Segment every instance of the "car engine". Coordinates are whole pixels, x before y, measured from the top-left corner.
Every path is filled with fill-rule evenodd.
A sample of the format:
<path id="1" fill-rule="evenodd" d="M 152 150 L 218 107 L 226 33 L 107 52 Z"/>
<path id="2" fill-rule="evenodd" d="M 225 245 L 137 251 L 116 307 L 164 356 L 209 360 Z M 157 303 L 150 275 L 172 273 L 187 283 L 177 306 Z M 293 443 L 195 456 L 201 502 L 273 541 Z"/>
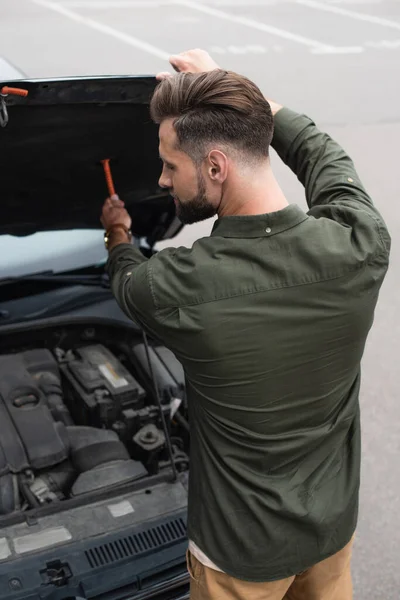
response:
<path id="1" fill-rule="evenodd" d="M 184 377 L 182 368 L 173 355 L 165 347 L 136 343 L 132 349 L 133 364 L 123 356 L 117 356 L 101 343 L 88 344 L 70 349 L 35 348 L 0 356 L 0 515 L 7 515 L 52 503 L 58 502 L 137 481 L 166 468 L 172 458 L 178 470 L 188 470 L 185 438 L 189 425 L 178 408 L 184 400 Z M 154 387 L 160 401 L 155 403 Z M 179 435 L 183 423 L 184 436 Z M 173 457 L 167 450 L 168 446 L 173 452 Z"/>

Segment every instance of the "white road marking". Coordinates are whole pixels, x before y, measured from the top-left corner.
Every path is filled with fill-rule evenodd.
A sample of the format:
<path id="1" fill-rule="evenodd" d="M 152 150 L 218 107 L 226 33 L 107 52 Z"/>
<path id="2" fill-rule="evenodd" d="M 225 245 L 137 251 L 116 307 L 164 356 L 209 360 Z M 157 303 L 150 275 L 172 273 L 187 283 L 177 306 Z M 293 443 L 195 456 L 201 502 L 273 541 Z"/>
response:
<path id="1" fill-rule="evenodd" d="M 376 4 L 381 4 L 383 0 L 329 0 L 327 1 L 331 4 L 353 4 L 351 5 L 357 4 L 361 5 Z"/>
<path id="2" fill-rule="evenodd" d="M 379 49 L 383 48 L 384 49 L 395 49 L 400 48 L 400 39 L 396 39 L 398 40 L 387 40 L 373 41 L 365 42 L 366 46 Z"/>
<path id="3" fill-rule="evenodd" d="M 265 7 L 274 6 L 285 1 L 287 2 L 291 0 L 214 0 L 215 6 L 238 7 L 243 7 L 247 8 L 252 7 Z"/>
<path id="4" fill-rule="evenodd" d="M 323 54 L 329 54 L 363 52 L 362 46 L 341 48 L 310 39 L 305 37 L 261 22 L 253 19 L 238 15 L 234 15 L 191 0 L 174 0 L 174 3 L 209 15 L 218 18 L 254 29 L 268 33 L 308 47 L 315 52 Z"/>
<path id="5" fill-rule="evenodd" d="M 227 52 L 226 48 L 225 48 L 218 46 L 214 46 L 210 48 L 210 53 L 213 54 L 226 54 Z"/>
<path id="6" fill-rule="evenodd" d="M 84 8 L 103 9 L 107 10 L 117 8 L 158 8 L 158 7 L 171 5 L 171 0 L 92 0 L 94 1 L 86 0 L 67 0 L 60 3 L 62 4 L 60 5 L 71 8 Z"/>
<path id="7" fill-rule="evenodd" d="M 360 13 L 359 12 L 332 5 L 323 4 L 314 0 L 295 0 L 296 3 L 302 5 L 312 8 L 333 13 L 358 20 L 375 24 L 395 29 L 400 30 L 400 22 L 393 21 L 377 16 Z"/>
<path id="8" fill-rule="evenodd" d="M 229 45 L 226 50 L 230 53 L 238 55 L 245 55 L 251 53 L 255 53 L 260 54 L 259 50 L 254 51 L 251 47 L 243 46 Z M 265 49 L 263 48 L 262 47 L 261 53 L 265 53 Z"/>
<path id="9" fill-rule="evenodd" d="M 230 45 L 226 47 L 216 46 L 211 46 L 209 49 L 210 54 L 218 54 L 223 55 L 231 53 L 232 54 L 254 54 L 259 55 L 268 53 L 271 50 L 277 53 L 283 51 L 283 47 L 275 44 L 270 47 L 266 47 L 261 45 L 251 44 L 250 45 L 240 46 Z"/>
<path id="10" fill-rule="evenodd" d="M 315 54 L 332 54 L 336 55 L 347 54 L 359 54 L 365 51 L 362 46 L 345 46 L 341 47 L 331 47 L 311 50 Z"/>
<path id="11" fill-rule="evenodd" d="M 120 31 L 114 28 L 89 18 L 83 16 L 59 4 L 54 3 L 48 0 L 30 0 L 35 4 L 54 11 L 76 22 L 114 38 L 126 44 L 146 52 L 163 60 L 168 60 L 170 56 L 170 53 L 137 38 Z"/>
<path id="12" fill-rule="evenodd" d="M 115 8 L 156 8 L 162 6 L 167 6 L 173 4 L 173 0 L 63 0 L 60 4 L 67 7 L 80 8 L 108 9 Z M 283 0 L 215 0 L 217 6 L 241 6 L 246 8 L 253 7 L 263 7 L 275 5 Z M 289 2 L 293 0 L 285 0 L 284 1 Z"/>

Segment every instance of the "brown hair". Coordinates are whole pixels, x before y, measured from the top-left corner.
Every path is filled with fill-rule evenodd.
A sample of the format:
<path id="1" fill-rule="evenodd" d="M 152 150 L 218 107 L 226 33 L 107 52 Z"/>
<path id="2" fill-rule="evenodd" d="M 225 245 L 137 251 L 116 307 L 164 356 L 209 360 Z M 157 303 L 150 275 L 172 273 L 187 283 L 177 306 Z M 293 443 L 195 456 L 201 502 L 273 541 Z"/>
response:
<path id="1" fill-rule="evenodd" d="M 209 72 L 196 74 L 190 73 L 181 73 L 162 81 L 157 87 L 151 100 L 150 111 L 152 120 L 158 124 L 168 118 L 173 118 L 179 146 L 196 161 L 202 160 L 207 152 L 207 148 L 213 143 L 227 144 L 255 158 L 261 159 L 268 157 L 273 133 L 273 118 L 270 106 L 258 87 L 247 78 L 233 72 L 217 69 Z"/>

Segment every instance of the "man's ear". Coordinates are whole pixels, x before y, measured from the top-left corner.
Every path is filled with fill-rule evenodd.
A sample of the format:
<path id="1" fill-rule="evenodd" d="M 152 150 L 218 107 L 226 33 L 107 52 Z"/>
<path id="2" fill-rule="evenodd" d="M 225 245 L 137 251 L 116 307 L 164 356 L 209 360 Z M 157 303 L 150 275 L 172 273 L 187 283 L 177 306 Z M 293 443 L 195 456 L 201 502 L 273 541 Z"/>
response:
<path id="1" fill-rule="evenodd" d="M 222 184 L 226 179 L 228 175 L 229 163 L 227 156 L 222 151 L 218 150 L 213 150 L 208 153 L 207 159 L 207 174 L 209 178 L 212 182 Z"/>

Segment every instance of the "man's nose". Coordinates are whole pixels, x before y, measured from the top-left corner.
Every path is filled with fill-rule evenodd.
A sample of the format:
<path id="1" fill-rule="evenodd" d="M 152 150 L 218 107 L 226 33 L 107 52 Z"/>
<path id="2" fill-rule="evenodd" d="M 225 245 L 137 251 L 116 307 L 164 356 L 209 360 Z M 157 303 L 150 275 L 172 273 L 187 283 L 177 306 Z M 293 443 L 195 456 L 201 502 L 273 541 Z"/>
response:
<path id="1" fill-rule="evenodd" d="M 160 187 L 165 189 L 169 189 L 172 187 L 172 183 L 170 178 L 165 175 L 164 170 L 163 170 L 159 179 L 159 183 L 158 181 Z"/>

